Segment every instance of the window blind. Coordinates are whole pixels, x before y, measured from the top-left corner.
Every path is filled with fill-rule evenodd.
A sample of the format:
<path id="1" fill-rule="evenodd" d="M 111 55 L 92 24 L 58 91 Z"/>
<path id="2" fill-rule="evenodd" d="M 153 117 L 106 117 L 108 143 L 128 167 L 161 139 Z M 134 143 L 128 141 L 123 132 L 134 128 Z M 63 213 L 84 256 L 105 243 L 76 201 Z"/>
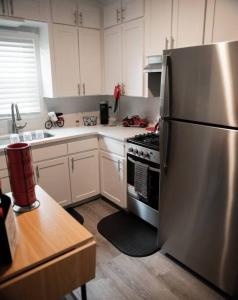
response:
<path id="1" fill-rule="evenodd" d="M 2 35 L 0 31 L 0 115 L 10 115 L 10 107 L 12 102 L 17 103 L 21 113 L 31 113 L 40 112 L 39 76 L 38 75 L 38 65 L 36 49 L 36 41 L 33 37 L 23 38 L 18 32 L 15 37 L 12 33 L 10 36 Z"/>

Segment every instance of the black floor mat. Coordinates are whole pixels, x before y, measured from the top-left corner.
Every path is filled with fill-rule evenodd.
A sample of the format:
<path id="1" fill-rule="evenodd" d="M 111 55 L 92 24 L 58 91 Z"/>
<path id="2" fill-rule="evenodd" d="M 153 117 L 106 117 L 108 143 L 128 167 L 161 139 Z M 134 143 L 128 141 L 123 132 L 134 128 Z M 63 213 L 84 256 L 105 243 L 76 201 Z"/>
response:
<path id="1" fill-rule="evenodd" d="M 75 210 L 74 208 L 70 207 L 65 209 L 67 210 L 66 211 L 81 224 L 85 223 L 84 222 L 84 219 L 82 215 Z"/>
<path id="2" fill-rule="evenodd" d="M 129 256 L 138 257 L 142 257 L 150 255 L 158 251 L 159 249 L 157 245 L 157 229 L 134 215 L 123 211 L 119 211 L 102 219 L 97 226 L 98 231 L 117 248 L 122 252 Z"/>

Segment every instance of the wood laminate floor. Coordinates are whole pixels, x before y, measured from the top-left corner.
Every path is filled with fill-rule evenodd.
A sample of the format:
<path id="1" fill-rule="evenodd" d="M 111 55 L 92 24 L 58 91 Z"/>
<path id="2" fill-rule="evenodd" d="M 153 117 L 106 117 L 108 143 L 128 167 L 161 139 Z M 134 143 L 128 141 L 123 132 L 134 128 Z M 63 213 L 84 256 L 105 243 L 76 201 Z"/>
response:
<path id="1" fill-rule="evenodd" d="M 101 199 L 84 204 L 76 208 L 83 216 L 85 221 L 84 225 L 88 230 L 94 234 L 97 244 L 97 261 L 96 278 L 87 284 L 87 290 L 88 300 L 220 300 L 225 299 L 214 290 L 170 259 L 159 252 L 147 257 L 141 258 L 134 258 L 123 254 L 119 251 L 109 242 L 98 233 L 97 228 L 97 223 L 104 217 L 117 211 L 117 209 Z M 81 299 L 80 288 L 72 292 L 75 298 Z M 70 296 L 67 296 L 67 300 L 74 299 Z"/>

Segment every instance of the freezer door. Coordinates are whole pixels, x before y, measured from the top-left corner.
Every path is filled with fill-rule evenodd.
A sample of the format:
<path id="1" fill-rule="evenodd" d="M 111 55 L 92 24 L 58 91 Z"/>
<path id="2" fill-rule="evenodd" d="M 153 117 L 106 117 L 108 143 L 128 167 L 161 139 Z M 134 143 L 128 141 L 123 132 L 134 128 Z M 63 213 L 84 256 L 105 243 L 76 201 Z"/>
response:
<path id="1" fill-rule="evenodd" d="M 162 121 L 161 135 L 163 148 L 161 152 L 161 190 L 159 210 L 160 214 L 159 234 L 160 246 L 169 254 L 229 294 L 234 294 L 237 287 L 238 265 L 238 131 L 174 121 Z"/>
<path id="2" fill-rule="evenodd" d="M 224 42 L 216 44 L 168 50 L 164 52 L 161 92 L 162 105 L 161 110 L 162 117 L 167 116 L 178 119 L 187 120 L 234 127 L 238 127 L 238 42 Z"/>

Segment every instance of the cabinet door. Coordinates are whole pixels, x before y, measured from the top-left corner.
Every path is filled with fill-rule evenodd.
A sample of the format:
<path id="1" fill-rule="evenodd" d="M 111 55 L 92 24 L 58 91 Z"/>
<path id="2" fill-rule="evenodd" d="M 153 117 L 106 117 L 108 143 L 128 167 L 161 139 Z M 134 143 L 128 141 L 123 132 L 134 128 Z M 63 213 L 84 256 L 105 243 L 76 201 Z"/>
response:
<path id="1" fill-rule="evenodd" d="M 7 193 L 11 191 L 10 182 L 8 174 L 8 170 L 0 170 L 0 178 L 2 190 L 3 193 Z"/>
<path id="2" fill-rule="evenodd" d="M 27 19 L 40 20 L 45 21 L 49 20 L 50 16 L 50 7 L 49 0 L 11 0 L 13 1 L 8 1 L 8 11 L 10 16 L 18 17 Z"/>
<path id="3" fill-rule="evenodd" d="M 105 86 L 104 90 L 105 94 L 110 95 L 114 94 L 114 89 L 115 85 L 122 83 L 122 38 L 121 29 L 120 25 L 115 27 L 111 28 L 104 31 L 104 82 Z"/>
<path id="4" fill-rule="evenodd" d="M 138 21 L 133 21 L 122 25 L 123 47 L 123 79 L 124 89 L 125 95 L 130 96 L 143 96 L 143 67 L 144 45 L 143 32 L 144 34 L 143 27 L 143 20 L 136 20 Z"/>
<path id="5" fill-rule="evenodd" d="M 144 0 L 122 0 L 122 21 L 124 22 L 132 20 L 144 16 Z"/>
<path id="6" fill-rule="evenodd" d="M 77 0 L 51 0 L 52 16 L 53 21 L 54 23 L 58 23 L 70 25 L 76 25 L 77 23 Z"/>
<path id="7" fill-rule="evenodd" d="M 233 40 L 238 40 L 238 1 L 236 0 L 216 0 L 215 3 L 214 17 L 212 42 L 217 42 Z"/>
<path id="8" fill-rule="evenodd" d="M 173 48 L 192 46 L 199 45 L 203 44 L 204 34 L 204 21 L 206 4 L 206 0 L 174 0 L 173 22 L 172 35 L 173 36 L 170 47 Z"/>
<path id="9" fill-rule="evenodd" d="M 71 181 L 72 201 L 75 202 L 89 198 L 96 195 L 100 194 L 99 181 L 99 165 L 98 150 L 94 151 L 91 151 L 70 156 L 69 158 L 70 162 L 70 177 Z"/>
<path id="10" fill-rule="evenodd" d="M 100 31 L 93 29 L 89 29 L 79 28 L 79 42 L 80 64 L 80 74 L 82 86 L 81 92 L 82 90 L 83 95 L 97 95 L 101 94 L 101 54 L 100 35 Z"/>
<path id="11" fill-rule="evenodd" d="M 75 96 L 79 95 L 79 62 L 78 39 L 78 28 L 66 25 L 60 25 L 54 24 L 53 27 L 54 51 L 54 59 L 55 81 L 55 96 L 63 97 L 66 96 Z"/>
<path id="12" fill-rule="evenodd" d="M 78 25 L 84 27 L 91 28 L 100 29 L 101 25 L 101 18 L 100 7 L 95 4 L 93 5 L 84 0 L 85 1 L 81 0 L 80 2 L 79 0 L 78 11 Z"/>
<path id="13" fill-rule="evenodd" d="M 104 6 L 103 11 L 103 16 L 104 28 L 107 28 L 121 23 L 121 0 L 116 0 L 109 4 Z"/>
<path id="14" fill-rule="evenodd" d="M 8 8 L 6 0 L 2 0 L 1 2 L 0 0 L 0 16 L 3 16 L 8 15 Z"/>
<path id="15" fill-rule="evenodd" d="M 145 4 L 145 36 L 146 54 L 147 56 L 152 55 L 161 55 L 163 50 L 169 48 L 169 44 L 171 37 L 172 25 L 171 27 L 172 17 L 172 0 L 148 0 Z"/>
<path id="16" fill-rule="evenodd" d="M 64 158 L 55 159 L 47 161 L 41 162 L 35 165 L 35 168 L 37 183 L 39 185 L 56 201 L 62 205 L 70 204 L 71 199 L 69 173 L 68 158 L 64 156 Z"/>
<path id="17" fill-rule="evenodd" d="M 107 198 L 112 201 L 116 204 L 122 207 L 126 207 L 126 183 L 125 168 L 124 163 L 125 165 L 125 160 L 119 156 L 108 153 L 101 151 L 100 156 L 100 163 L 101 193 Z"/>

